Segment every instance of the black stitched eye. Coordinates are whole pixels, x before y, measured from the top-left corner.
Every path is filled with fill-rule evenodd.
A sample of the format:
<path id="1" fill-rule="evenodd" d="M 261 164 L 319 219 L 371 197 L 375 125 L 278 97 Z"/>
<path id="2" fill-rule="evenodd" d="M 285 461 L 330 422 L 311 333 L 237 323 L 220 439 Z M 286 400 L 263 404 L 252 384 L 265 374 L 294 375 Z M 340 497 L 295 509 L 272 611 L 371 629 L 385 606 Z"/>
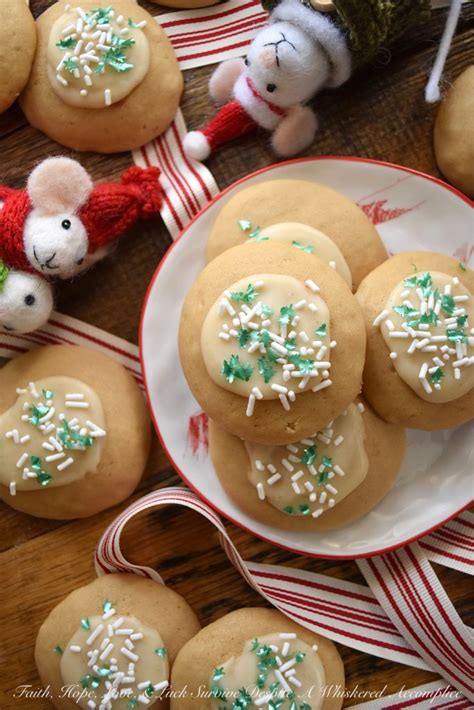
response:
<path id="1" fill-rule="evenodd" d="M 250 66 L 250 62 L 248 58 L 247 57 L 244 59 L 244 63 L 247 67 Z"/>
<path id="2" fill-rule="evenodd" d="M 79 258 L 81 259 L 77 260 L 77 265 L 82 265 L 84 262 L 84 258 Z"/>
<path id="3" fill-rule="evenodd" d="M 29 306 L 33 306 L 35 304 L 36 300 L 35 296 L 33 294 L 29 294 L 25 296 L 24 301 L 25 305 Z"/>
<path id="4" fill-rule="evenodd" d="M 70 229 L 71 225 L 71 221 L 67 219 L 66 219 L 64 220 L 63 220 L 61 225 L 63 229 L 68 230 Z"/>
<path id="5" fill-rule="evenodd" d="M 267 84 L 266 89 L 269 93 L 273 93 L 277 88 L 278 87 L 274 84 L 270 83 L 271 84 Z"/>

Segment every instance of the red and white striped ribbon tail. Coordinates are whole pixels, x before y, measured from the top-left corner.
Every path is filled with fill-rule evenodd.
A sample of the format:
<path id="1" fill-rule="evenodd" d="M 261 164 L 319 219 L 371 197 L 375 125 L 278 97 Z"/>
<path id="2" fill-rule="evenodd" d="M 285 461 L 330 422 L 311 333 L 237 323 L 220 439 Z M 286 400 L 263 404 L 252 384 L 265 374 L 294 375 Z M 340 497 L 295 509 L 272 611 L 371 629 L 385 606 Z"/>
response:
<path id="1" fill-rule="evenodd" d="M 160 181 L 163 188 L 164 195 L 161 216 L 172 238 L 175 239 L 183 229 L 195 216 L 219 191 L 216 181 L 206 166 L 199 162 L 188 158 L 184 153 L 182 142 L 187 130 L 182 113 L 179 109 L 173 122 L 166 132 L 143 147 L 133 152 L 133 158 L 135 163 L 142 167 L 155 166 L 159 167 L 161 171 Z"/>
<path id="2" fill-rule="evenodd" d="M 420 540 L 419 544 L 428 559 L 433 562 L 447 566 L 470 575 L 474 575 L 474 514 L 468 511 L 464 511 L 459 516 Z"/>
<path id="3" fill-rule="evenodd" d="M 470 700 L 474 702 L 474 675 L 473 630 L 463 623 L 418 543 L 413 543 L 408 546 L 384 555 L 363 560 L 356 560 L 376 598 L 400 633 L 427 664 Z"/>
<path id="4" fill-rule="evenodd" d="M 323 575 L 280 566 L 260 564 L 243 560 L 234 546 L 219 516 L 194 493 L 184 488 L 173 487 L 153 492 L 136 501 L 123 511 L 107 529 L 98 544 L 96 551 L 96 570 L 99 575 L 116 572 L 134 573 L 162 582 L 160 575 L 154 569 L 129 563 L 123 555 L 120 545 L 121 534 L 127 523 L 139 513 L 169 505 L 181 505 L 202 514 L 218 530 L 222 546 L 230 560 L 248 583 L 275 607 L 297 623 L 332 640 L 358 650 L 400 663 L 425 669 L 431 668 L 410 646 L 388 618 L 369 588 Z"/>
<path id="5" fill-rule="evenodd" d="M 466 710 L 472 707 L 472 703 L 464 697 L 456 689 L 442 681 L 434 681 L 434 682 L 409 689 L 405 688 L 397 693 L 372 700 L 355 705 L 351 705 L 351 710 L 426 710 L 432 708 L 450 710 Z"/>
<path id="6" fill-rule="evenodd" d="M 155 18 L 166 32 L 174 48 L 181 69 L 184 70 L 212 64 L 244 54 L 248 45 L 252 40 L 256 33 L 266 22 L 268 15 L 262 8 L 260 0 L 230 0 L 225 3 L 202 9 L 173 12 L 160 15 Z"/>
<path id="7" fill-rule="evenodd" d="M 47 324 L 33 333 L 23 335 L 0 333 L 0 358 L 10 359 L 27 352 L 38 346 L 63 344 L 84 346 L 103 353 L 123 365 L 132 375 L 143 390 L 144 386 L 141 370 L 138 347 L 135 345 L 93 326 L 71 317 L 54 312 Z"/>

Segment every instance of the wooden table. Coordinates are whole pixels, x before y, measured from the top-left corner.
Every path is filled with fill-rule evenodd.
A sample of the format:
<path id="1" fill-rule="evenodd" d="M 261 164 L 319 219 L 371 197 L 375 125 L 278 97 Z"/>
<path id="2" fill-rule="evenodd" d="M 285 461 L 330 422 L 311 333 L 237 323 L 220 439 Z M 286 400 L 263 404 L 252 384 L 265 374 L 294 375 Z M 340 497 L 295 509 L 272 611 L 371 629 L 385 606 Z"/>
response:
<path id="1" fill-rule="evenodd" d="M 58 522 L 36 519 L 19 513 L 2 504 L 0 523 L 1 605 L 2 615 L 0 665 L 0 709 L 45 710 L 53 706 L 43 698 L 13 698 L 13 689 L 23 683 L 40 688 L 33 657 L 35 634 L 44 617 L 66 594 L 94 578 L 93 554 L 96 543 L 108 524 L 126 504 L 84 521 Z M 326 92 L 315 100 L 321 127 L 309 153 L 364 156 L 401 164 L 439 176 L 432 150 L 432 132 L 436 108 L 423 103 L 423 88 L 444 23 L 445 11 L 436 11 L 431 20 L 394 47 L 389 65 L 387 54 L 335 93 Z M 144 515 L 126 529 L 124 551 L 133 562 L 157 566 L 168 584 L 187 599 L 205 625 L 237 607 L 265 604 L 231 566 L 205 520 L 188 511 L 174 508 Z M 134 229 L 120 244 L 112 256 L 81 278 L 58 289 L 57 309 L 136 343 L 140 311 L 147 284 L 171 240 L 162 223 L 158 220 Z M 1 181 L 16 187 L 22 186 L 36 161 L 65 151 L 28 125 L 17 105 L 0 117 Z M 345 664 L 348 689 L 393 692 L 435 680 L 435 675 L 339 647 Z M 229 524 L 228 529 L 243 558 L 298 567 L 356 582 L 364 582 L 354 562 L 313 561 L 269 546 Z M 220 150 L 208 163 L 222 189 L 251 171 L 270 164 L 275 159 L 262 136 L 253 135 Z M 212 110 L 207 94 L 207 80 L 211 67 L 187 71 L 183 110 L 189 127 L 197 127 Z M 465 6 L 447 65 L 446 84 L 472 62 L 474 41 L 467 24 L 474 19 L 474 6 Z M 155 489 L 180 482 L 155 440 L 147 477 L 135 497 Z M 130 153 L 111 156 L 84 154 L 78 156 L 96 180 L 116 178 L 131 162 Z M 462 617 L 466 620 L 472 607 L 468 577 L 446 568 L 436 570 Z M 32 0 L 34 15 L 39 15 L 52 0 Z M 156 4 L 141 2 L 156 14 Z M 347 699 L 345 708 L 359 701 Z"/>

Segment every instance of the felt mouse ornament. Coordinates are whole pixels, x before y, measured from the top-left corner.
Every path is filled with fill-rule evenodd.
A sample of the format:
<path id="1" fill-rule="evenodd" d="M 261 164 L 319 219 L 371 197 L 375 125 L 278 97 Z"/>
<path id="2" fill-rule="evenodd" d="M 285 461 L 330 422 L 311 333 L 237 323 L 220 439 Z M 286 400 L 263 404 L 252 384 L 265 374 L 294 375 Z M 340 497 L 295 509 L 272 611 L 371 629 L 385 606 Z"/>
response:
<path id="1" fill-rule="evenodd" d="M 31 332 L 41 327 L 50 317 L 53 307 L 53 296 L 51 284 L 42 277 L 36 274 L 11 270 L 4 262 L 0 261 L 0 332 L 21 334 Z"/>
<path id="2" fill-rule="evenodd" d="M 220 64 L 210 79 L 209 91 L 216 104 L 224 104 L 207 125 L 186 135 L 183 148 L 189 157 L 204 161 L 216 147 L 261 127 L 270 131 L 273 150 L 281 157 L 290 157 L 307 148 L 313 141 L 318 126 L 316 116 L 307 103 L 323 88 L 335 89 L 347 81 L 356 69 L 374 59 L 382 48 L 386 47 L 410 27 L 422 22 L 428 17 L 431 9 L 431 0 L 294 0 L 263 0 L 264 7 L 270 11 L 268 23 L 258 33 L 250 45 L 246 59 L 230 59 Z M 445 31 L 426 93 L 426 100 L 431 101 L 439 99 L 439 81 L 460 10 L 462 0 L 453 0 Z"/>
<path id="3" fill-rule="evenodd" d="M 94 186 L 90 176 L 78 162 L 62 156 L 44 160 L 32 171 L 24 191 L 0 185 L 0 330 L 19 333 L 30 332 L 40 327 L 49 319 L 53 306 L 53 295 L 49 279 L 68 279 L 81 273 L 107 254 L 120 235 L 139 219 L 151 217 L 159 213 L 162 200 L 162 190 L 159 180 L 160 171 L 153 167 L 144 169 L 134 166 L 125 171 L 118 183 L 105 183 Z"/>
<path id="4" fill-rule="evenodd" d="M 94 186 L 90 176 L 78 162 L 63 156 L 44 160 L 32 172 L 28 180 L 26 190 L 16 190 L 0 185 L 0 259 L 14 271 L 37 272 L 47 278 L 68 279 L 80 273 L 107 254 L 114 241 L 137 220 L 155 215 L 159 212 L 162 199 L 162 189 L 158 179 L 159 169 L 132 167 L 124 172 L 119 183 L 105 183 Z"/>

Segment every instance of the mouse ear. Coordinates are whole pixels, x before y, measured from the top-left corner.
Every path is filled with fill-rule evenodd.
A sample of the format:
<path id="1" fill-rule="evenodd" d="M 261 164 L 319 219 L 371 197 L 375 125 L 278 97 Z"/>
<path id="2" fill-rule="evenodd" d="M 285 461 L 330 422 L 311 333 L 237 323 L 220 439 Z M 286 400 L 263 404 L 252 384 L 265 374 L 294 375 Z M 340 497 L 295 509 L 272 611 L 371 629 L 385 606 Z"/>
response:
<path id="1" fill-rule="evenodd" d="M 41 213 L 50 215 L 75 212 L 86 203 L 93 189 L 93 184 L 91 178 L 85 170 L 77 161 L 64 157 L 54 157 L 45 160 L 32 171 L 27 184 L 27 191 L 33 206 Z"/>

